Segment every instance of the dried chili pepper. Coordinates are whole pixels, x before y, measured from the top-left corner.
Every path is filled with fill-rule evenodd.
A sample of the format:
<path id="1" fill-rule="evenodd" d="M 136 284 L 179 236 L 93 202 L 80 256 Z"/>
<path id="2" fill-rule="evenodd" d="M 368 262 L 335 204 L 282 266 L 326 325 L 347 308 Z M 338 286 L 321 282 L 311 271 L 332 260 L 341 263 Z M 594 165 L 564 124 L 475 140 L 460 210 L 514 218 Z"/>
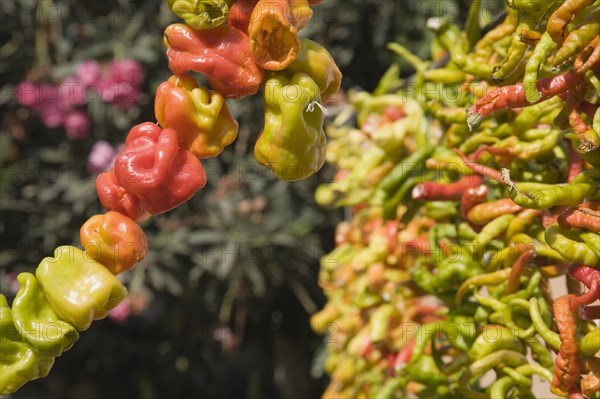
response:
<path id="1" fill-rule="evenodd" d="M 224 23 L 229 13 L 229 8 L 235 0 L 167 0 L 167 4 L 173 13 L 185 20 L 186 23 L 196 29 L 211 29 Z"/>

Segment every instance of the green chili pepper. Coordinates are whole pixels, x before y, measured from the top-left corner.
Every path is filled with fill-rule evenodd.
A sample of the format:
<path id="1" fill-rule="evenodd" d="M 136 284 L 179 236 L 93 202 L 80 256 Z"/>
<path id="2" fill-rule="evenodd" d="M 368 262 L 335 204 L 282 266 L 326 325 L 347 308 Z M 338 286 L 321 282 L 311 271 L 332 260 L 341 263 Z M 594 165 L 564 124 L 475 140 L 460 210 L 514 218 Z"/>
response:
<path id="1" fill-rule="evenodd" d="M 508 302 L 504 310 L 504 318 L 506 322 L 506 326 L 516 333 L 519 338 L 524 339 L 530 338 L 534 336 L 536 332 L 535 326 L 531 325 L 525 330 L 518 326 L 513 319 L 513 309 L 516 308 L 524 309 L 527 312 L 529 312 L 529 304 L 526 300 L 522 299 L 514 299 Z"/>
<path id="2" fill-rule="evenodd" d="M 433 147 L 428 147 L 424 148 L 421 148 L 406 158 L 400 163 L 394 167 L 390 173 L 377 185 L 372 197 L 371 203 L 374 205 L 380 205 L 396 191 L 413 170 L 423 165 L 425 158 L 429 156 L 433 150 Z"/>
<path id="3" fill-rule="evenodd" d="M 572 229 L 566 230 L 562 229 L 556 224 L 547 227 L 545 235 L 545 239 L 549 246 L 559 252 L 562 257 L 573 262 L 591 266 L 600 265 L 600 258 L 586 243 L 582 242 L 581 237 L 582 229 Z"/>
<path id="4" fill-rule="evenodd" d="M 579 347 L 582 354 L 586 356 L 594 356 L 600 349 L 600 328 L 596 328 L 585 335 L 580 342 Z"/>
<path id="5" fill-rule="evenodd" d="M 556 333 L 550 329 L 544 321 L 539 309 L 538 302 L 536 298 L 530 298 L 529 302 L 530 306 L 530 314 L 533 325 L 537 331 L 547 344 L 549 344 L 553 349 L 559 350 L 561 345 L 560 336 Z"/>
<path id="6" fill-rule="evenodd" d="M 516 183 L 514 188 L 509 190 L 509 193 L 514 202 L 525 208 L 538 209 L 542 210 L 559 205 L 576 205 L 586 199 L 593 199 L 600 198 L 600 191 L 597 180 L 592 180 L 577 182 L 574 180 L 570 183 L 554 185 L 539 183 Z"/>
<path id="7" fill-rule="evenodd" d="M 504 326 L 499 325 L 488 324 L 483 329 L 481 334 L 479 334 L 469 349 L 469 358 L 473 361 L 484 357 L 496 351 L 504 349 L 524 353 L 525 347 L 519 338 L 517 338 L 513 332 Z"/>
<path id="8" fill-rule="evenodd" d="M 556 48 L 556 44 L 546 31 L 541 37 L 540 41 L 536 44 L 535 48 L 526 65 L 525 74 L 523 78 L 523 81 L 525 89 L 526 100 L 532 104 L 538 102 L 541 97 L 536 85 L 538 78 L 540 69 L 554 49 Z"/>

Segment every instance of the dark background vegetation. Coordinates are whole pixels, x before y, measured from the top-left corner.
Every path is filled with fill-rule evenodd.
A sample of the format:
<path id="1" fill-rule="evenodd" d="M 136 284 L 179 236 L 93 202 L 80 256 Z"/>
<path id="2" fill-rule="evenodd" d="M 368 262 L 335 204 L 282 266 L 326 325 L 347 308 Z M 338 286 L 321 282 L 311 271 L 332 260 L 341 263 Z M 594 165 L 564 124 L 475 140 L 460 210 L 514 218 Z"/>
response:
<path id="1" fill-rule="evenodd" d="M 335 172 L 331 166 L 304 182 L 279 182 L 253 161 L 252 148 L 262 122 L 262 105 L 258 95 L 229 105 L 241 126 L 238 140 L 218 158 L 204 162 L 210 181 L 188 204 L 144 224 L 151 249 L 147 258 L 122 278 L 129 288 L 131 316 L 122 324 L 109 318 L 94 323 L 69 352 L 58 358 L 49 377 L 29 383 L 15 394 L 15 398 L 264 398 L 317 398 L 327 384 L 321 368 L 323 340 L 312 332 L 307 317 L 325 303 L 317 283 L 318 259 L 333 246 L 333 229 L 342 214 L 318 208 L 313 199 L 314 188 Z M 1 158 L 0 193 L 0 289 L 11 301 L 15 293 L 14 276 L 21 271 L 33 271 L 43 257 L 51 255 L 56 245 L 79 244 L 79 227 L 90 216 L 102 212 L 94 188 L 95 175 L 87 170 L 87 157 L 95 141 L 102 139 L 116 145 L 122 142 L 129 128 L 144 121 L 153 121 L 153 92 L 169 76 L 161 31 L 176 19 L 160 1 L 96 0 L 86 1 L 0 0 L 0 154 Z M 314 19 L 303 33 L 324 45 L 332 52 L 344 74 L 343 88 L 374 89 L 379 78 L 394 59 L 384 46 L 391 41 L 399 42 L 426 58 L 430 36 L 425 30 L 425 19 L 439 14 L 464 20 L 469 1 L 327 0 L 315 9 Z M 16 84 L 23 80 L 56 83 L 73 72 L 75 65 L 90 58 L 105 62 L 125 57 L 139 59 L 145 70 L 144 95 L 137 106 L 124 112 L 99 102 L 86 106 L 94 122 L 89 138 L 70 142 L 62 128 L 47 129 L 29 109 L 17 105 L 14 96 Z M 403 64 L 402 75 L 412 71 Z"/>

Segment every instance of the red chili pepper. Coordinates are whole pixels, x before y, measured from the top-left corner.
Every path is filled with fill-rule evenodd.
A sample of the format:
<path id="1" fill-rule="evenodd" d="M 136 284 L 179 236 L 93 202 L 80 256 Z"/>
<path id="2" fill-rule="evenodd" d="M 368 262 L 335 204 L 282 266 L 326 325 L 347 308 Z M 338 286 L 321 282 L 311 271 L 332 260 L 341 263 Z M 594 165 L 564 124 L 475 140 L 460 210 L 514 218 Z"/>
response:
<path id="1" fill-rule="evenodd" d="M 524 271 L 527 265 L 536 255 L 535 250 L 528 245 L 518 245 L 515 250 L 519 251 L 524 250 L 519 257 L 512 266 L 511 271 L 505 290 L 505 295 L 511 294 L 518 291 L 520 284 L 520 278 Z"/>
<path id="2" fill-rule="evenodd" d="M 595 212 L 591 209 L 580 206 L 572 207 L 567 208 L 558 215 L 557 221 L 560 227 L 564 229 L 568 229 L 573 227 L 577 228 L 578 227 L 584 228 L 600 234 L 600 211 Z"/>
<path id="3" fill-rule="evenodd" d="M 488 192 L 488 188 L 484 184 L 474 188 L 467 189 L 463 194 L 461 198 L 461 216 L 463 220 L 468 220 L 467 216 L 471 209 L 476 205 L 483 203 L 485 200 Z"/>
<path id="4" fill-rule="evenodd" d="M 412 191 L 412 198 L 416 200 L 437 201 L 459 201 L 466 190 L 477 187 L 481 184 L 482 180 L 481 176 L 475 175 L 462 177 L 459 181 L 452 183 L 445 183 L 427 182 L 421 183 L 414 187 Z"/>
<path id="5" fill-rule="evenodd" d="M 568 173 L 567 182 L 571 182 L 577 175 L 582 172 L 583 168 L 583 161 L 581 157 L 577 151 L 576 152 L 573 146 L 569 146 L 568 167 Z"/>
<path id="6" fill-rule="evenodd" d="M 571 277 L 581 282 L 586 286 L 591 289 L 595 282 L 600 283 L 600 271 L 589 266 L 573 264 L 569 268 L 568 272 Z M 600 295 L 599 294 L 597 299 L 600 299 Z"/>
<path id="7" fill-rule="evenodd" d="M 206 174 L 199 161 L 192 153 L 184 149 L 179 148 L 177 133 L 172 129 L 162 129 L 153 123 L 145 122 L 132 128 L 127 137 L 124 150 L 116 159 L 114 169 L 100 175 L 96 181 L 96 185 L 101 202 L 107 210 L 128 211 L 123 205 L 120 197 L 113 195 L 113 190 L 122 195 L 129 194 L 137 198 L 143 210 L 151 214 L 158 214 L 170 210 L 191 198 L 198 189 L 204 186 L 206 182 Z M 139 207 L 132 209 L 132 214 L 126 213 L 130 218 L 134 219 L 139 217 Z M 122 188 L 114 187 L 115 183 Z M 106 183 L 111 185 L 106 189 Z"/>
<path id="8" fill-rule="evenodd" d="M 250 40 L 246 34 L 230 25 L 224 24 L 212 29 L 198 31 L 184 24 L 173 24 L 165 29 L 164 41 L 167 48 L 167 55 L 169 62 L 169 67 L 176 76 L 192 70 L 206 75 L 213 89 L 219 92 L 226 98 L 241 98 L 256 93 L 262 80 L 263 72 L 253 60 L 250 50 Z"/>
<path id="9" fill-rule="evenodd" d="M 478 100 L 472 107 L 467 109 L 468 116 L 467 119 L 468 123 L 471 128 L 477 127 L 481 123 L 482 118 L 496 111 L 508 108 L 521 108 L 531 105 L 526 99 L 524 83 L 519 83 L 514 85 L 500 87 L 490 91 Z M 540 94 L 540 98 L 535 103 L 540 102 L 571 89 L 579 85 L 584 82 L 584 75 L 573 71 L 568 71 L 564 73 L 556 76 L 543 79 L 537 81 L 536 86 Z"/>

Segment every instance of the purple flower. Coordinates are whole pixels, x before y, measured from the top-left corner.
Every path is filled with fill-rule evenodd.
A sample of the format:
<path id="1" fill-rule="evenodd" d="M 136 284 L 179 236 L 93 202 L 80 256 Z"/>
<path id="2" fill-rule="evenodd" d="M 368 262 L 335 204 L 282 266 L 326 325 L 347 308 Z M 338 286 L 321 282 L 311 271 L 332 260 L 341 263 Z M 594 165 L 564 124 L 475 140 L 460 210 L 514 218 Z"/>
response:
<path id="1" fill-rule="evenodd" d="M 16 92 L 16 99 L 19 104 L 23 106 L 30 107 L 35 105 L 40 102 L 40 87 L 37 85 L 28 81 L 22 81 L 17 85 Z"/>
<path id="2" fill-rule="evenodd" d="M 98 140 L 92 148 L 88 158 L 88 170 L 93 173 L 99 173 L 107 171 L 111 168 L 113 164 L 117 154 L 117 150 L 113 146 L 107 142 L 103 140 Z"/>
<path id="3" fill-rule="evenodd" d="M 144 75 L 140 64 L 137 60 L 131 59 L 120 60 L 115 61 L 110 65 L 107 76 L 108 80 L 115 83 L 127 83 L 132 85 L 137 88 L 143 83 Z"/>
<path id="4" fill-rule="evenodd" d="M 91 126 L 91 121 L 89 116 L 86 111 L 79 110 L 75 110 L 70 112 L 65 116 L 64 121 L 65 128 L 69 139 L 74 140 L 81 139 L 87 137 Z"/>
<path id="5" fill-rule="evenodd" d="M 88 60 L 77 65 L 75 73 L 77 77 L 83 86 L 87 85 L 91 83 L 95 83 L 100 80 L 101 72 L 101 67 L 99 63 L 95 60 Z"/>

